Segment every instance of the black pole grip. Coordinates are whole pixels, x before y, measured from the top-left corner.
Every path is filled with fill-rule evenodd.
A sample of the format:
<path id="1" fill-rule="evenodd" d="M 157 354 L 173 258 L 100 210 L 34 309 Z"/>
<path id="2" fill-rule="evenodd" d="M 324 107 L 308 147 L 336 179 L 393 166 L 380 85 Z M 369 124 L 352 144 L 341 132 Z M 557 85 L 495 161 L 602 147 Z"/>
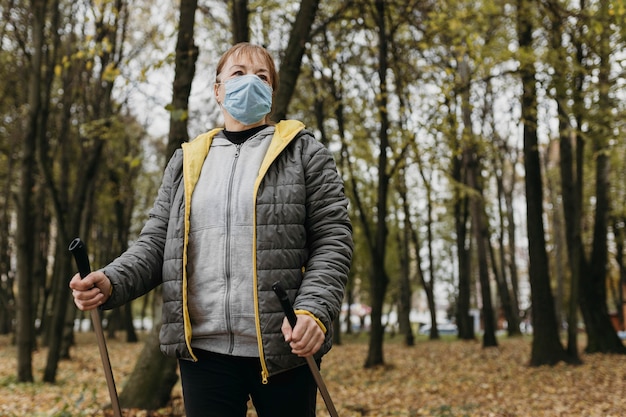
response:
<path id="1" fill-rule="evenodd" d="M 280 283 L 281 282 L 275 282 L 272 286 L 273 290 L 277 296 L 281 304 L 283 310 L 292 328 L 294 328 L 297 322 L 297 317 L 286 292 Z"/>
<path id="2" fill-rule="evenodd" d="M 75 238 L 70 244 L 68 249 L 73 254 L 79 273 L 82 278 L 86 277 L 91 271 L 89 259 L 87 253 L 86 247 L 80 238 Z"/>
<path id="3" fill-rule="evenodd" d="M 325 403 L 331 417 L 338 417 L 338 414 L 325 384 L 320 373 L 318 366 L 312 356 L 307 356 L 306 359 L 308 366 Z M 275 282 L 272 287 L 280 302 L 283 310 L 292 328 L 294 328 L 297 322 L 297 318 L 295 312 L 286 292 L 280 283 L 281 282 Z"/>

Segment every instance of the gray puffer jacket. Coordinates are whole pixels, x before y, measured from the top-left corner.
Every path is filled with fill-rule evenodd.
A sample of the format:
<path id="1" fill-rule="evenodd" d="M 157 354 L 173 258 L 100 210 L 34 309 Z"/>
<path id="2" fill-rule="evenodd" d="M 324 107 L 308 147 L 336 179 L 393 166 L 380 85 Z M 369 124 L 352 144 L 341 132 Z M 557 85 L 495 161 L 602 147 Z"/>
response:
<path id="1" fill-rule="evenodd" d="M 277 124 L 268 150 L 255 184 L 255 235 L 253 241 L 253 278 L 256 328 L 263 378 L 303 364 L 304 360 L 292 354 L 281 333 L 284 314 L 271 286 L 279 280 L 286 289 L 297 313 L 312 315 L 326 332 L 326 338 L 317 359 L 330 350 L 332 341 L 332 322 L 339 314 L 353 250 L 352 231 L 347 209 L 348 202 L 331 153 L 296 121 L 284 121 Z M 163 283 L 163 312 L 160 336 L 161 349 L 165 354 L 183 359 L 197 360 L 191 348 L 192 329 L 187 302 L 187 254 L 191 196 L 213 137 L 221 129 L 215 129 L 183 145 L 169 161 L 156 200 L 138 240 L 123 254 L 102 270 L 113 284 L 113 294 L 103 307 L 111 308 L 124 304 Z"/>

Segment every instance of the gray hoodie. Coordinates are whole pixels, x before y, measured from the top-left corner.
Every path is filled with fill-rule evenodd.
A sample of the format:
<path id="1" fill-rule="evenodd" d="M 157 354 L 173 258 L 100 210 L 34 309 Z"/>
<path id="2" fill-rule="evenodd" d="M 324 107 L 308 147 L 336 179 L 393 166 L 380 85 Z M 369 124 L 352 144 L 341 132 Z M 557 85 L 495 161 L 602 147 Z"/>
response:
<path id="1" fill-rule="evenodd" d="M 193 332 L 192 347 L 223 354 L 252 357 L 259 356 L 255 326 L 252 255 L 253 223 L 254 204 L 252 199 L 255 181 L 270 142 L 273 129 L 266 129 L 240 144 L 233 144 L 220 133 L 213 140 L 203 166 L 191 200 L 188 273 L 189 309 Z"/>

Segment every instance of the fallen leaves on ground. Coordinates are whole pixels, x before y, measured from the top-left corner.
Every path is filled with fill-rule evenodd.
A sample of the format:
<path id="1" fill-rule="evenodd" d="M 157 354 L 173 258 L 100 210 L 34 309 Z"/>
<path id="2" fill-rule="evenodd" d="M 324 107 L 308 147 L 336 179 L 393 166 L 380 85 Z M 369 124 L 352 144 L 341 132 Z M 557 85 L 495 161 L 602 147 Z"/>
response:
<path id="1" fill-rule="evenodd" d="M 483 349 L 480 341 L 466 342 L 445 340 L 439 341 L 420 340 L 414 347 L 406 347 L 396 341 L 384 344 L 385 366 L 369 369 L 362 368 L 369 347 L 364 342 L 347 342 L 334 348 L 325 358 L 322 365 L 322 374 L 339 415 L 343 417 L 424 416 L 450 417 L 454 416 L 473 417 L 615 417 L 626 415 L 626 359 L 623 355 L 581 354 L 583 364 L 579 366 L 561 364 L 551 367 L 532 368 L 527 365 L 530 354 L 530 338 L 501 339 L 497 348 Z M 59 365 L 56 384 L 47 384 L 40 382 L 47 356 L 47 349 L 40 349 L 33 354 L 34 383 L 24 384 L 16 383 L 16 351 L 6 336 L 0 337 L 0 416 L 59 417 L 83 416 L 108 417 L 112 413 L 103 410 L 110 400 L 94 334 L 77 334 L 77 344 L 71 350 L 72 359 L 63 361 Z M 132 369 L 143 343 L 128 344 L 118 340 L 108 340 L 107 344 L 117 386 L 119 391 Z M 124 410 L 124 417 L 184 417 L 180 384 L 176 384 L 170 406 L 156 411 Z M 328 415 L 322 397 L 318 396 L 318 417 Z M 248 416 L 256 416 L 252 408 Z"/>

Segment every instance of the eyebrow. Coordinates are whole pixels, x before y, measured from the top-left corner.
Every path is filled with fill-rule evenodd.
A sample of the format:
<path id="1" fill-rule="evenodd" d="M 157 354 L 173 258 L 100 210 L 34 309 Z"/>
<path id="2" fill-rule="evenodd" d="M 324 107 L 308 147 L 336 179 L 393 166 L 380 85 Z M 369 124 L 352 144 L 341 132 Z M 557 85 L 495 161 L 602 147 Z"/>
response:
<path id="1" fill-rule="evenodd" d="M 236 69 L 246 69 L 248 68 L 244 65 L 240 64 L 234 64 L 228 68 L 228 71 L 232 71 Z M 267 73 L 271 72 L 266 68 L 262 68 L 258 70 L 257 69 L 256 73 Z"/>

